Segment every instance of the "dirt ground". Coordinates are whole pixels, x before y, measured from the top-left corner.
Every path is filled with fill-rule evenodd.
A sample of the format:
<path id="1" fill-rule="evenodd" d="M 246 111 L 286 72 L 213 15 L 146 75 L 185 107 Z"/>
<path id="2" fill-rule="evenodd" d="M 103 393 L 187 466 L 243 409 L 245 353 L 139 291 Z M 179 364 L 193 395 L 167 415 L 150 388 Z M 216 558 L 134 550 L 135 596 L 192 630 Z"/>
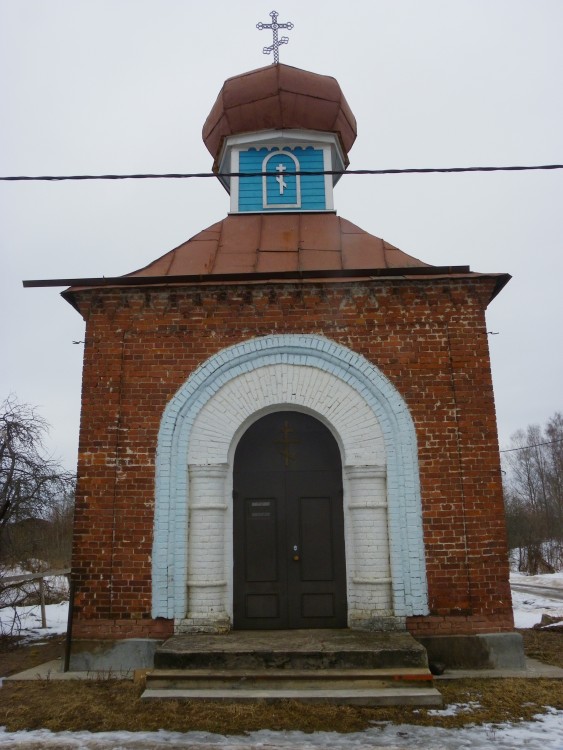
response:
<path id="1" fill-rule="evenodd" d="M 316 706 L 287 701 L 279 704 L 204 704 L 173 700 L 141 701 L 142 685 L 127 681 L 105 679 L 67 682 L 43 680 L 4 683 L 0 697 L 0 724 L 10 731 L 45 727 L 54 731 L 71 730 L 110 731 L 114 730 L 147 731 L 165 729 L 183 732 L 197 730 L 229 734 L 237 734 L 260 729 L 349 732 L 362 730 L 377 721 L 455 727 L 473 723 L 514 721 L 529 720 L 548 706 L 563 710 L 563 681 L 540 679 L 457 680 L 438 683 L 446 706 L 452 703 L 465 704 L 469 709 L 454 716 L 437 716 L 425 709 L 401 708 L 368 708 L 344 706 Z M 64 639 L 57 636 L 40 645 L 20 646 L 5 643 L 0 645 L 0 676 L 32 667 L 62 654 Z M 528 654 L 545 662 L 563 667 L 563 633 L 548 633 L 522 630 Z"/>
<path id="2" fill-rule="evenodd" d="M 39 642 L 24 645 L 23 639 L 15 637 L 0 637 L 0 677 L 6 677 L 55 659 L 63 658 L 65 635 L 48 636 Z"/>

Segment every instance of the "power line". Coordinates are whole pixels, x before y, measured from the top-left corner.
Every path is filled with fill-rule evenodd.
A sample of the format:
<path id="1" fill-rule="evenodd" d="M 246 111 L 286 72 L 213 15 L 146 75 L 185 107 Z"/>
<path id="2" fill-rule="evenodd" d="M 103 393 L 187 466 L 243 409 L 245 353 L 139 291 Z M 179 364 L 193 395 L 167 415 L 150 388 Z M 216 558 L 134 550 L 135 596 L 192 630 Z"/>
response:
<path id="1" fill-rule="evenodd" d="M 563 169 L 563 164 L 547 164 L 549 165 L 513 166 L 452 167 L 442 168 L 417 168 L 372 170 L 366 169 L 358 170 L 336 171 L 332 170 L 316 171 L 309 170 L 292 172 L 292 174 L 301 176 L 312 175 L 333 175 L 337 176 L 358 175 L 429 174 L 436 173 L 440 174 L 482 172 L 557 170 Z M 224 172 L 220 173 L 206 172 L 193 173 L 137 174 L 74 175 L 26 176 L 0 176 L 0 181 L 60 181 L 109 180 L 140 179 L 175 179 L 208 178 L 252 177 L 271 176 L 269 172 Z"/>
<path id="2" fill-rule="evenodd" d="M 558 443 L 563 442 L 563 438 L 537 444 L 530 445 L 518 447 L 510 449 L 507 449 L 499 451 L 501 453 L 511 452 L 523 450 L 531 448 L 541 447 L 543 446 L 550 445 Z"/>

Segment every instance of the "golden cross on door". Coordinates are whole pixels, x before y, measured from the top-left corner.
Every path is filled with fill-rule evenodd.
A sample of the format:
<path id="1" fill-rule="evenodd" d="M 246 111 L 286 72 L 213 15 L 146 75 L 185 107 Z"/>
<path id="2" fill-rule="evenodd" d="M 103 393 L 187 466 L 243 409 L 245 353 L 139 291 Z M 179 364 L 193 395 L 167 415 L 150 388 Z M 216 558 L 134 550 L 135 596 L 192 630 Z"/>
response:
<path id="1" fill-rule="evenodd" d="M 302 442 L 298 439 L 294 438 L 293 439 L 289 436 L 295 431 L 290 426 L 287 420 L 285 420 L 284 425 L 281 431 L 283 438 L 279 440 L 275 440 L 274 443 L 280 447 L 280 452 L 284 459 L 285 468 L 288 468 L 290 460 L 296 460 L 296 456 L 291 453 L 291 446 Z"/>

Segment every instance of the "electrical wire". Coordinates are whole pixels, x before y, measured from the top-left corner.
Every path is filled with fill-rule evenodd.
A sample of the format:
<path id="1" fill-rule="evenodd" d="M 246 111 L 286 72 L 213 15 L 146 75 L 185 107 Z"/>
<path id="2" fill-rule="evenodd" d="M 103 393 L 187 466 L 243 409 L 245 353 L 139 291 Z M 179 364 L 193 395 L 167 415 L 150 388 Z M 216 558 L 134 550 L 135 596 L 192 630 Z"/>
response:
<path id="1" fill-rule="evenodd" d="M 558 443 L 563 442 L 563 437 L 552 441 L 544 442 L 537 444 L 518 447 L 499 451 L 501 453 L 511 452 L 518 451 L 522 450 L 550 445 Z"/>
<path id="2" fill-rule="evenodd" d="M 208 172 L 201 172 L 197 173 L 140 174 L 72 175 L 28 176 L 0 176 L 0 181 L 64 181 L 146 179 L 169 179 L 214 178 L 250 177 L 273 176 L 268 172 L 224 172 L 220 173 Z M 547 165 L 515 166 L 452 167 L 442 168 L 416 168 L 371 170 L 367 169 L 340 171 L 329 170 L 319 171 L 297 171 L 290 174 L 295 175 L 333 175 L 337 176 L 360 175 L 375 175 L 453 173 L 554 170 L 563 169 L 563 164 L 549 164 Z"/>

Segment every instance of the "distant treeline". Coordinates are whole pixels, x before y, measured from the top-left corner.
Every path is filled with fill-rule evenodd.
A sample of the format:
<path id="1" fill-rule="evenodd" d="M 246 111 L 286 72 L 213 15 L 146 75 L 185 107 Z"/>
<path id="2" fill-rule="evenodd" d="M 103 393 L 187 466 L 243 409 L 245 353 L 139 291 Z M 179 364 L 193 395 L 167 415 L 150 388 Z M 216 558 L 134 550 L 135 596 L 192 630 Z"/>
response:
<path id="1" fill-rule="evenodd" d="M 534 575 L 540 573 L 554 572 L 563 568 L 563 414 L 555 413 L 543 428 L 536 425 L 528 426 L 526 430 L 520 430 L 512 437 L 510 450 L 504 453 L 504 488 L 509 547 L 517 553 L 518 570 Z"/>

